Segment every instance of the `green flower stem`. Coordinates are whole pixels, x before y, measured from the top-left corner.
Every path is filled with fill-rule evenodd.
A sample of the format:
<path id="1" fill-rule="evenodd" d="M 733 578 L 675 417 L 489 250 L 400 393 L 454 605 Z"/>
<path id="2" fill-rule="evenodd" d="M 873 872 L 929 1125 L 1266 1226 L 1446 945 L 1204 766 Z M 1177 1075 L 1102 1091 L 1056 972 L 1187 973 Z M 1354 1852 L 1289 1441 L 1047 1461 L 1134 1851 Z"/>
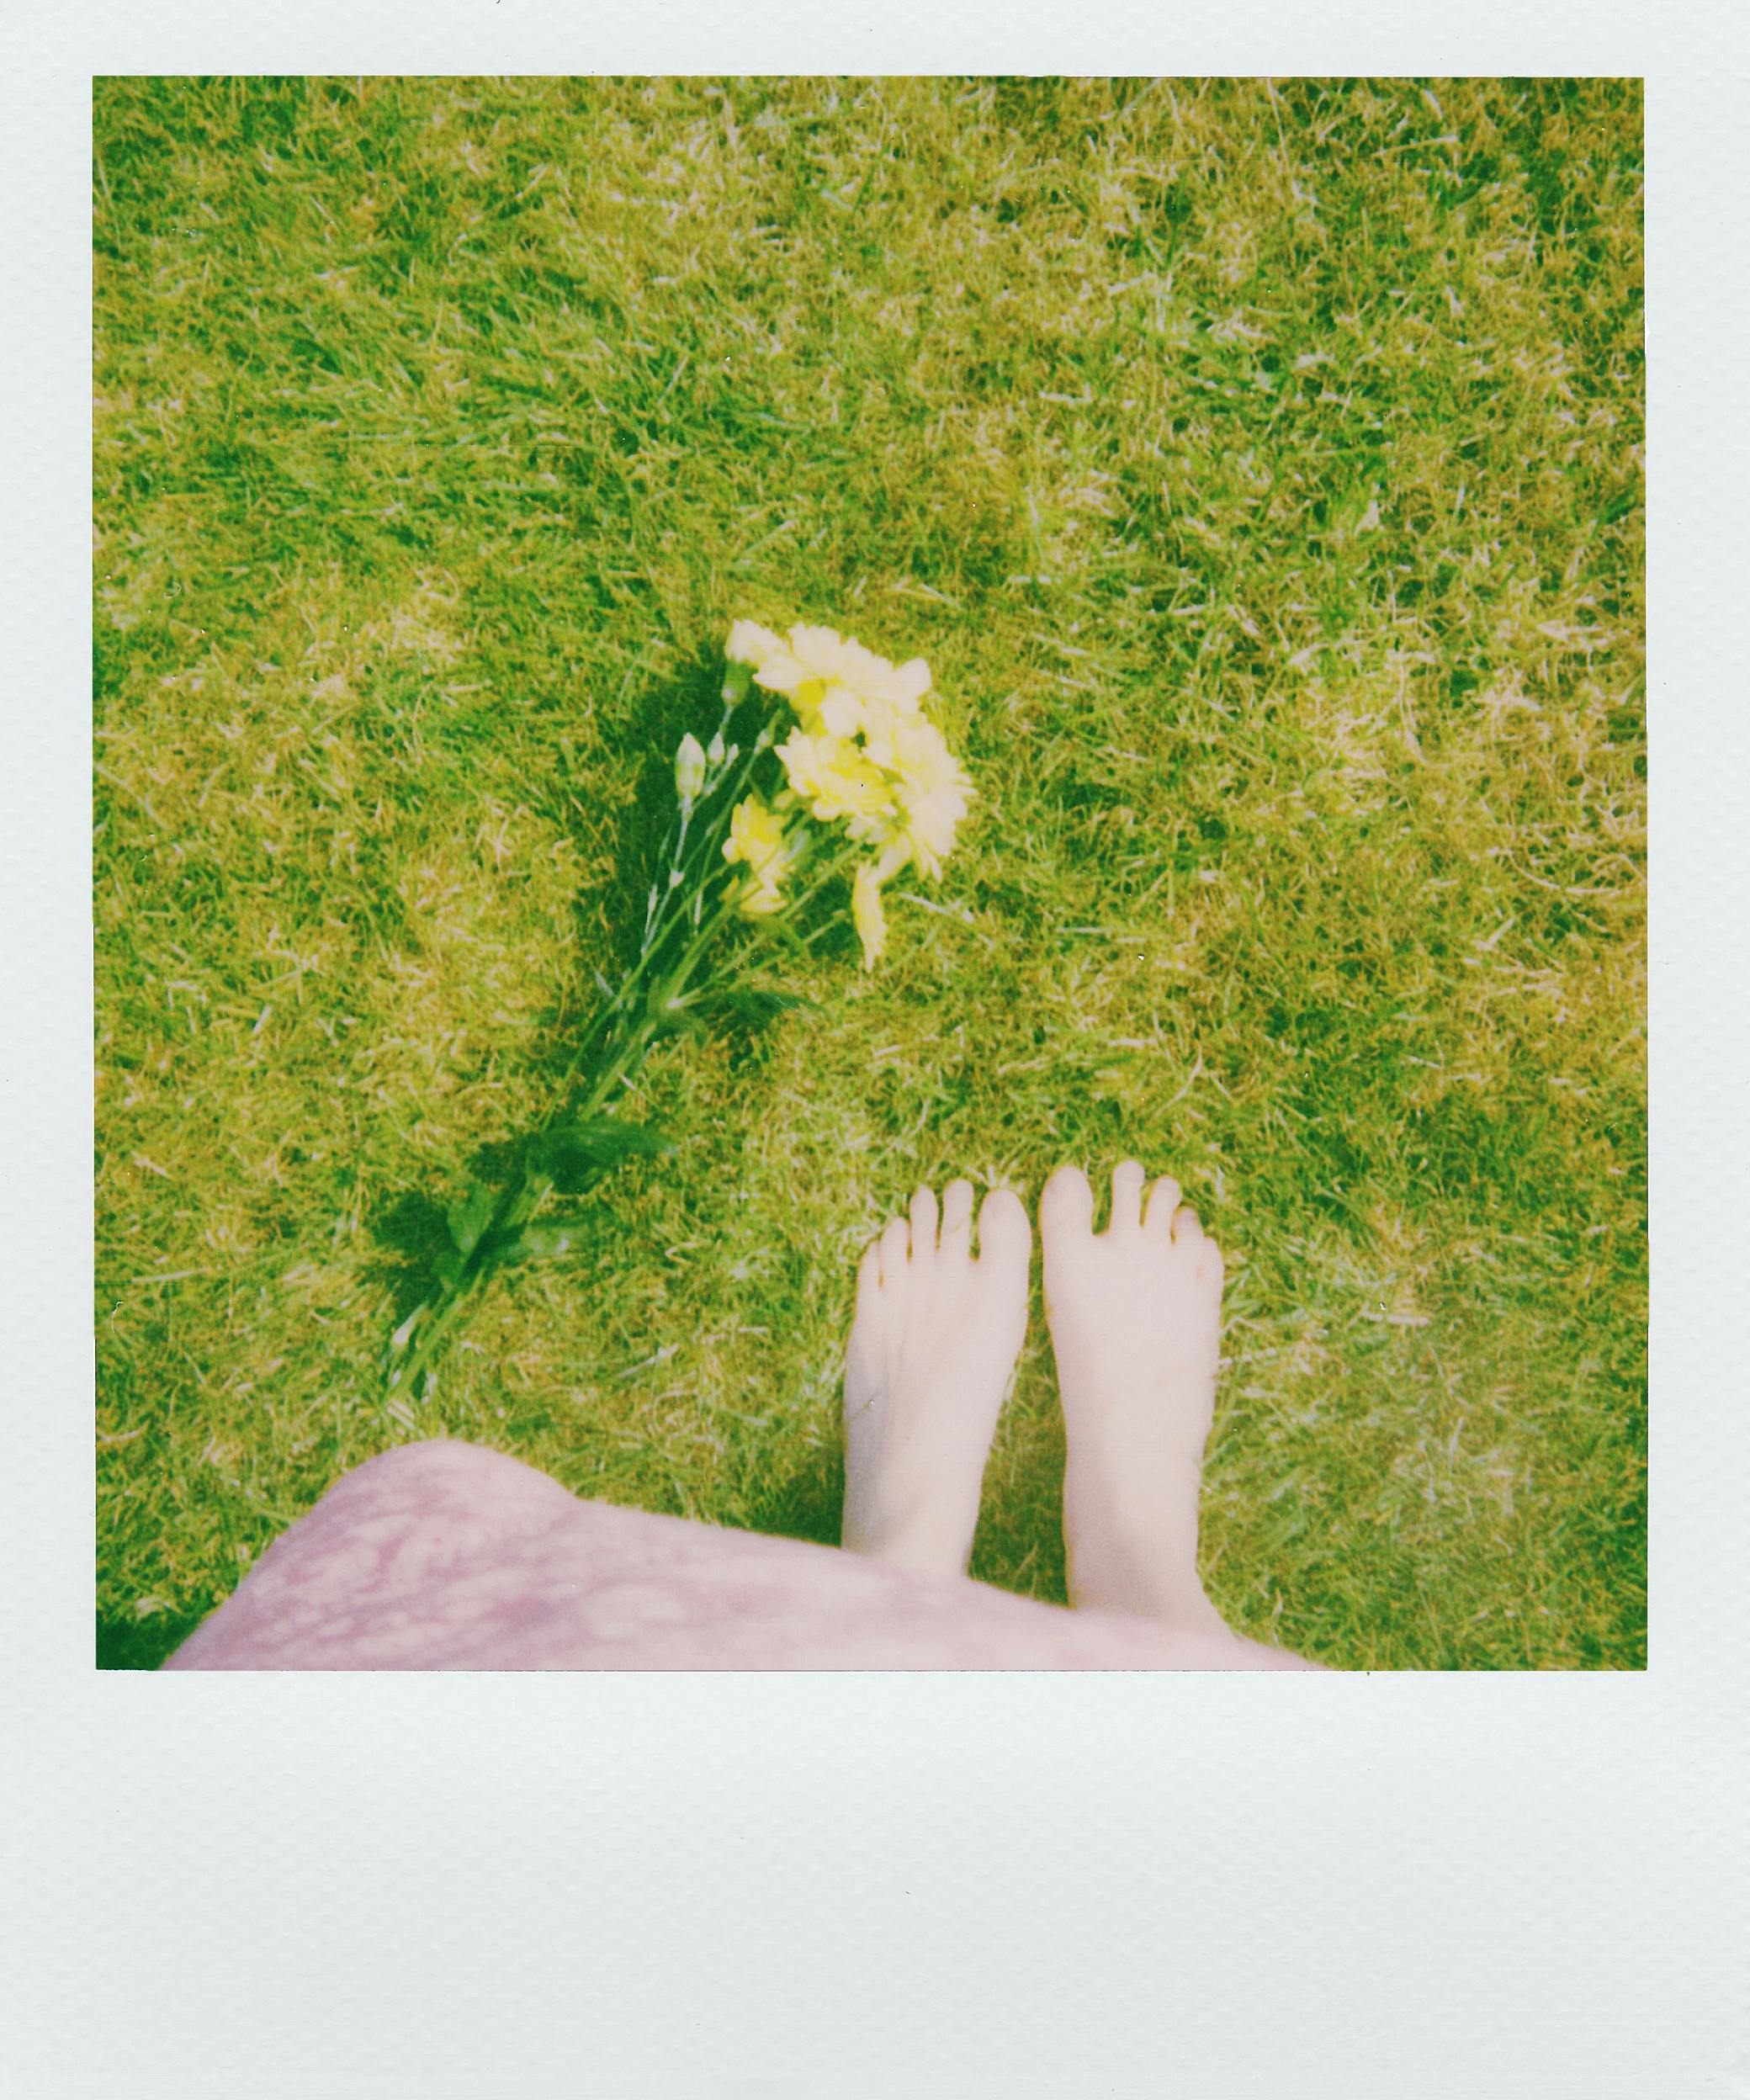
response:
<path id="1" fill-rule="evenodd" d="M 708 779 L 692 805 L 696 809 L 729 788 L 718 809 L 696 835 L 693 855 L 685 853 L 687 826 L 677 814 L 665 840 L 662 857 L 666 863 L 661 883 L 655 892 L 639 957 L 631 971 L 586 1032 L 568 1066 L 561 1092 L 586 1064 L 618 1016 L 624 1011 L 647 971 L 676 927 L 686 922 L 690 903 L 695 928 L 702 923 L 703 894 L 717 870 L 713 864 L 713 849 L 719 849 L 756 763 L 774 739 L 769 721 L 738 761 L 721 764 Z M 697 863 L 700 880 L 690 893 L 687 886 L 689 857 Z M 734 709 L 727 709 L 719 734 L 727 725 Z"/>
<path id="2" fill-rule="evenodd" d="M 708 766 L 707 775 L 697 796 L 681 802 L 665 833 L 658 857 L 671 871 L 683 862 L 686 832 L 692 809 L 708 799 L 721 782 L 722 768 L 720 762 L 715 769 Z M 653 886 L 646 918 L 644 939 L 647 944 L 666 893 Z M 725 736 L 737 703 L 730 700 L 726 705 L 712 740 L 716 741 Z M 714 769 L 718 778 L 711 777 Z"/>
<path id="3" fill-rule="evenodd" d="M 398 1360 L 391 1360 L 387 1383 L 391 1396 L 400 1387 L 430 1397 L 432 1360 L 462 1309 L 475 1296 L 502 1244 L 533 1219 L 555 1185 L 550 1177 L 526 1158 L 518 1175 L 500 1198 L 458 1276 L 445 1282 L 416 1310 L 399 1332 L 406 1337 Z M 698 926 L 607 1062 L 595 1073 L 581 1100 L 566 1099 L 579 1060 L 574 1058 L 558 1107 L 543 1121 L 543 1132 L 568 1113 L 581 1120 L 601 1113 L 620 1085 L 638 1070 L 663 1025 L 663 1016 L 681 999 L 693 972 L 736 906 L 727 868 L 722 893 L 711 915 Z M 653 939 L 623 990 L 623 997 L 662 944 Z"/>
<path id="4" fill-rule="evenodd" d="M 561 1083 L 559 1104 L 543 1122 L 543 1130 L 576 1111 L 569 1102 L 566 1095 L 580 1071 L 586 1068 L 606 1039 L 611 1041 L 615 1023 L 623 1023 L 634 1010 L 633 999 L 666 946 L 671 934 L 687 922 L 685 905 L 660 913 L 654 931 L 647 936 L 640 955 L 607 1008 L 592 1024 L 570 1059 Z M 604 1104 L 613 1081 L 610 1077 L 607 1087 L 580 1111 L 591 1114 Z M 689 973 L 697 957 L 693 952 L 703 938 L 703 928 L 696 928 L 694 941 L 684 952 L 691 957 L 687 965 Z M 706 867 L 697 893 L 702 895 L 718 872 Z M 708 923 L 713 932 L 729 912 L 721 904 Z M 734 879 L 725 865 L 720 878 L 726 886 L 733 885 Z M 666 904 L 670 904 L 684 892 L 672 889 Z"/>
<path id="5" fill-rule="evenodd" d="M 707 774 L 697 796 L 680 804 L 664 836 L 659 859 L 667 863 L 671 874 L 686 865 L 685 841 L 692 811 L 706 804 L 723 792 L 736 755 L 732 746 L 730 756 L 708 765 Z M 753 745 L 749 748 L 740 767 L 739 784 L 744 783 L 760 753 L 774 741 L 775 732 L 769 720 L 762 724 Z M 645 926 L 645 941 L 649 940 L 666 892 L 654 888 Z M 739 703 L 732 701 L 726 705 L 712 740 L 715 743 L 726 738 Z M 712 829 L 719 836 L 739 796 L 728 796 L 720 822 Z"/>
<path id="6" fill-rule="evenodd" d="M 707 860 L 719 848 L 756 764 L 775 740 L 775 729 L 769 719 L 762 724 L 753 742 L 732 766 L 727 760 L 714 780 L 708 779 L 699 798 L 700 803 L 723 789 L 723 799 L 701 834 L 698 850 L 702 859 Z"/>
<path id="7" fill-rule="evenodd" d="M 595 1018 L 569 1061 L 554 1107 L 536 1127 L 535 1140 L 566 1119 L 585 1121 L 600 1116 L 639 1069 L 671 1016 L 685 1009 L 689 983 L 725 923 L 738 912 L 741 879 L 721 858 L 722 843 L 756 766 L 776 739 L 769 718 L 745 751 L 733 746 L 708 772 L 697 796 L 681 802 L 664 837 L 660 882 L 653 888 L 638 957 L 617 990 Z M 537 1166 L 532 1142 L 517 1173 L 495 1201 L 485 1227 L 455 1270 L 404 1323 L 390 1346 L 387 1390 L 432 1392 L 438 1349 L 505 1249 L 537 1214 L 555 1186 L 552 1176 Z M 848 856 L 835 852 L 818 880 L 785 909 L 788 917 L 817 895 Z M 812 830 L 800 839 L 793 872 L 814 856 Z M 733 700 L 725 708 L 716 737 L 724 737 L 736 708 Z M 691 934 L 673 947 L 676 931 L 690 925 Z M 580 1097 L 575 1089 L 584 1073 L 589 1076 Z"/>

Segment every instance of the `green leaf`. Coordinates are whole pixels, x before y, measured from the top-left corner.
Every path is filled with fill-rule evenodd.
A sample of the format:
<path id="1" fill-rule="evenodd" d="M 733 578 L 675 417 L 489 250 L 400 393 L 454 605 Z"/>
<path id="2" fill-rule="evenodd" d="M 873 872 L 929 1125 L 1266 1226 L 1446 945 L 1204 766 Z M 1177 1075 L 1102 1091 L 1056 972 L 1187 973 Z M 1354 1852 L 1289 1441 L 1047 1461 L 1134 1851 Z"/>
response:
<path id="1" fill-rule="evenodd" d="M 783 1012 L 814 1007 L 816 1003 L 803 994 L 763 984 L 746 983 L 717 989 L 709 988 L 697 994 L 696 1009 L 702 1013 L 723 1012 L 736 1014 L 757 1025 L 763 1025 Z"/>
<path id="2" fill-rule="evenodd" d="M 561 1124 L 536 1139 L 531 1156 L 535 1167 L 560 1183 L 591 1168 L 608 1166 L 628 1156 L 662 1154 L 674 1151 L 674 1141 L 663 1131 L 617 1117 L 597 1116 Z"/>
<path id="3" fill-rule="evenodd" d="M 790 922 L 790 914 L 787 911 L 761 917 L 755 922 L 759 929 L 788 946 L 799 954 L 806 956 L 809 952 L 806 944 Z"/>
<path id="4" fill-rule="evenodd" d="M 460 1200 L 450 1206 L 445 1216 L 454 1247 L 464 1259 L 471 1254 L 491 1222 L 497 1205 L 495 1192 L 485 1185 L 475 1184 Z"/>
<path id="5" fill-rule="evenodd" d="M 581 1251 L 594 1237 L 594 1228 L 575 1222 L 530 1226 L 496 1250 L 497 1258 L 506 1264 L 562 1259 Z"/>
<path id="6" fill-rule="evenodd" d="M 704 1032 L 698 1002 L 689 1000 L 677 1005 L 671 1004 L 650 1009 L 649 1017 L 653 1026 L 660 1033 L 680 1035 L 696 1035 Z"/>

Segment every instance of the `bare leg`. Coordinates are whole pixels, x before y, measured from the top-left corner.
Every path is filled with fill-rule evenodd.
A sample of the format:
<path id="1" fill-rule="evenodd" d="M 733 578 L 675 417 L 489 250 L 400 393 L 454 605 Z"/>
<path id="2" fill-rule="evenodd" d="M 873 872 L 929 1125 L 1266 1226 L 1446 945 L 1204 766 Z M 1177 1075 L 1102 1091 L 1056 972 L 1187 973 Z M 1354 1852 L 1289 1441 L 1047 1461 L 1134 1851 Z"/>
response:
<path id="1" fill-rule="evenodd" d="M 952 1577 L 915 1573 L 867 1556 L 577 1500 L 551 1479 L 501 1454 L 454 1441 L 400 1447 L 353 1471 L 268 1551 L 238 1590 L 167 1665 L 173 1670 L 591 1670 L 1249 1668 L 1257 1664 L 1136 1620 L 1063 1609 Z"/>
<path id="2" fill-rule="evenodd" d="M 945 1192 L 940 1223 L 927 1190 L 865 1257 L 846 1366 L 846 1552 L 575 1500 L 554 1481 L 504 1456 L 454 1442 L 402 1447 L 356 1469 L 269 1551 L 236 1594 L 170 1661 L 172 1669 L 1245 1668 L 1297 1667 L 1279 1652 L 1236 1639 L 1171 1583 L 1132 1582 L 1133 1566 L 1161 1575 L 1185 1557 L 1152 1551 L 1148 1498 L 1120 1500 L 1134 1552 L 1102 1555 L 1098 1484 L 1109 1474 L 1099 1437 L 1071 1430 L 1078 1486 L 1072 1552 L 1079 1612 L 1004 1594 L 963 1578 L 985 1459 L 1025 1326 L 1029 1228 L 1017 1198 L 999 1191 L 983 1206 L 977 1259 L 969 1251 L 972 1190 L 962 1182 Z M 1063 1360 L 1078 1364 L 1069 1329 L 1098 1308 L 1096 1285 L 1074 1283 L 1073 1213 L 1053 1203 L 1047 1228 L 1058 1252 L 1053 1329 Z M 1100 1350 L 1085 1338 L 1074 1421 L 1087 1432 L 1098 1421 Z M 1108 1408 L 1114 1454 L 1135 1409 Z M 1186 1563 L 1195 1584 L 1195 1488 Z"/>
<path id="3" fill-rule="evenodd" d="M 1203 1450 L 1212 1418 L 1218 1351 L 1222 1259 L 1170 1177 L 1156 1181 L 1143 1209 L 1144 1169 L 1133 1160 L 1114 1169 L 1107 1230 L 1093 1232 L 1093 1192 L 1078 1168 L 1060 1168 L 1045 1188 L 1040 1209 L 1047 1312 L 1058 1372 L 1068 1448 L 1063 1508 L 1069 1591 L 1074 1606 L 1148 1617 L 1178 1633 L 1231 1642 L 1259 1658 L 1278 1655 L 1229 1633 L 1204 1592 L 1197 1570 L 1197 1525 Z"/>
<path id="4" fill-rule="evenodd" d="M 841 1541 L 847 1549 L 920 1572 L 957 1576 L 965 1572 L 975 1530 L 983 1475 L 996 1421 L 1011 1381 L 1026 1328 L 1031 1235 L 1025 1209 L 1012 1191 L 997 1189 L 986 1197 L 978 1216 L 978 1254 L 971 1254 L 973 1188 L 962 1179 L 945 1190 L 939 1218 L 934 1192 L 921 1186 L 912 1199 L 909 1220 L 894 1218 L 862 1255 L 845 1375 L 846 1492 Z"/>

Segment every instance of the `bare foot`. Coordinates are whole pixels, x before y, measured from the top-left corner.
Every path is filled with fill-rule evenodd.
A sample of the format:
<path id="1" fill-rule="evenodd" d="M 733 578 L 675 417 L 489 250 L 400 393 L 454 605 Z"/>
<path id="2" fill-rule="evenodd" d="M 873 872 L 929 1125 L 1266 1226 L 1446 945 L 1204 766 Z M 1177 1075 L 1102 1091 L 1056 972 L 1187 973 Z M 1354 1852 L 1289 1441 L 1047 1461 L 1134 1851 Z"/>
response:
<path id="1" fill-rule="evenodd" d="M 1203 1593 L 1196 1563 L 1202 1451 L 1213 1416 L 1222 1259 L 1170 1177 L 1156 1180 L 1143 1211 L 1144 1169 L 1132 1160 L 1115 1168 L 1108 1229 L 1093 1233 L 1093 1191 L 1079 1168 L 1059 1168 L 1044 1189 L 1040 1208 L 1047 1315 L 1057 1363 L 1067 1439 L 1064 1522 L 1069 1593 L 1072 1604 L 1148 1615 L 1188 1630 L 1215 1630 L 1222 1623 Z"/>
<path id="2" fill-rule="evenodd" d="M 973 1188 L 962 1179 L 944 1191 L 939 1223 L 934 1192 L 920 1187 L 911 1201 L 909 1221 L 895 1217 L 863 1253 L 845 1376 L 846 1483 L 842 1541 L 846 1548 L 924 1572 L 963 1574 L 969 1557 L 986 1458 L 1026 1331 L 1031 1233 L 1024 1206 L 1009 1190 L 992 1191 L 978 1212 L 978 1256 L 971 1255 Z"/>

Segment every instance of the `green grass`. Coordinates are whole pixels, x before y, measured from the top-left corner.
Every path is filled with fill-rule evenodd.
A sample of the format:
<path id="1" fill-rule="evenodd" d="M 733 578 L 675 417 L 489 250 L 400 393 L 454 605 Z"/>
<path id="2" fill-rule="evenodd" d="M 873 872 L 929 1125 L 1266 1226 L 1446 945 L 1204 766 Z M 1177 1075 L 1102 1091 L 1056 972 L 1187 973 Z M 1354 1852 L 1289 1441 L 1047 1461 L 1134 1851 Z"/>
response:
<path id="1" fill-rule="evenodd" d="M 1231 1254 L 1224 1375 L 1204 1512 L 1206 1579 L 1235 1624 L 1338 1664 L 1376 1668 L 1640 1667 L 1644 1660 L 1645 1128 L 1640 91 L 1635 84 L 135 81 L 99 82 L 95 103 L 99 1657 L 155 1662 L 346 1466 L 417 1434 L 472 1437 L 541 1465 L 578 1493 L 725 1524 L 831 1539 L 840 1496 L 835 1390 L 857 1245 L 920 1176 L 1041 1180 L 1060 1159 L 1174 1168 Z M 819 1009 L 660 1050 L 640 1108 L 685 1135 L 678 1159 L 631 1164 L 597 1199 L 612 1223 L 585 1261 L 506 1279 L 479 1309 L 428 1409 L 385 1413 L 376 1367 L 428 1209 L 545 1107 L 570 1036 L 636 936 L 655 808 L 680 730 L 703 724 L 729 621 L 823 619 L 890 655 L 925 655 L 982 799 L 930 910 L 897 904 L 888 960 L 863 978 L 848 929 L 813 978 Z M 1060 1599 L 1062 1429 L 1038 1323 L 989 1471 L 975 1573 Z"/>

